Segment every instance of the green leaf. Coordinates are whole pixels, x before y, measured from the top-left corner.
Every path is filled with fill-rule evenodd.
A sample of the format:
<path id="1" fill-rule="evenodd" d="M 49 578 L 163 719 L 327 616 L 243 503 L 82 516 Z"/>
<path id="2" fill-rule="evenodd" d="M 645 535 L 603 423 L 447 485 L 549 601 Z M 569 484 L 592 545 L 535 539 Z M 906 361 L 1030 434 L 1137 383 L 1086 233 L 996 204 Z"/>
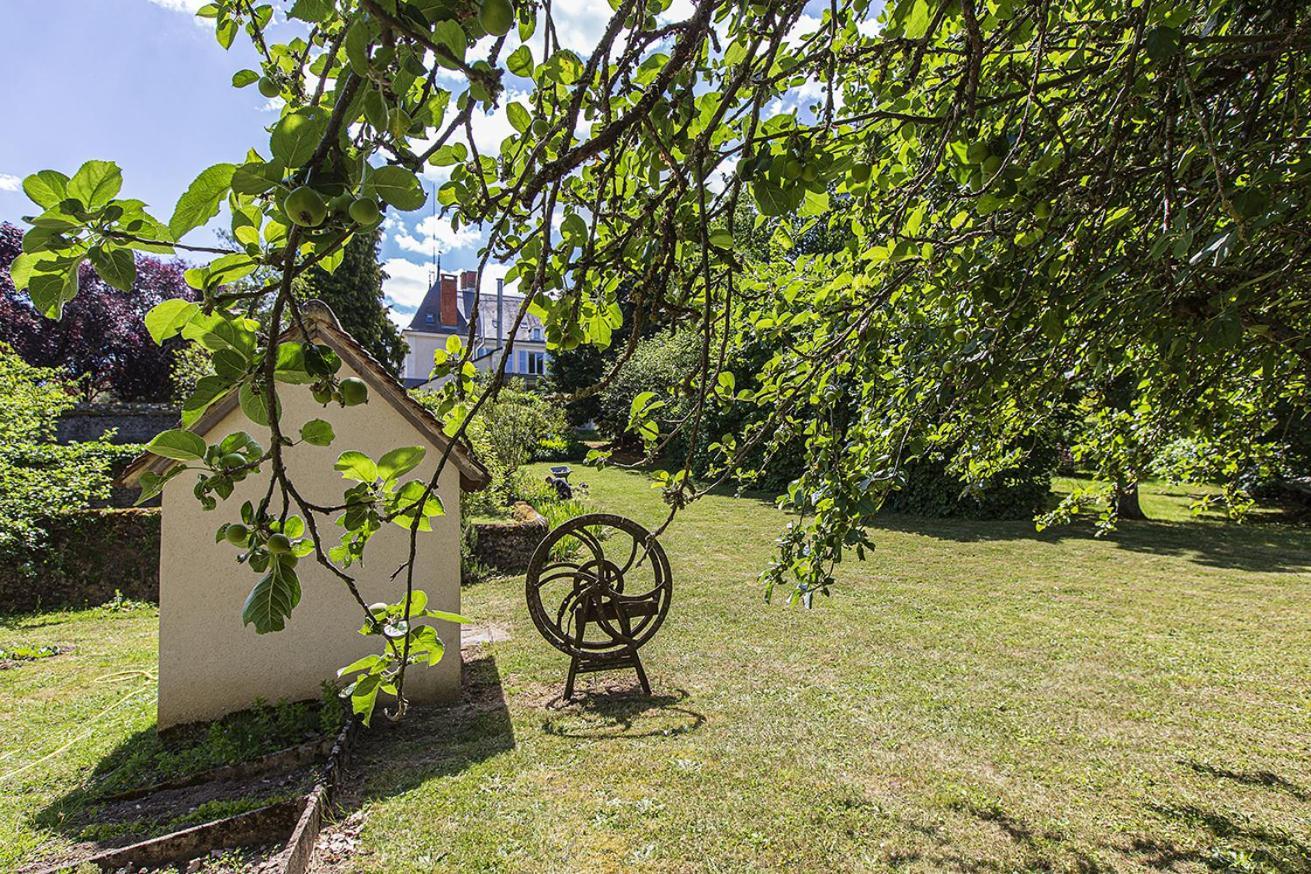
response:
<path id="1" fill-rule="evenodd" d="M 278 381 L 296 384 L 306 384 L 314 381 L 314 377 L 307 371 L 304 343 L 291 341 L 279 343 L 275 361 L 275 377 Z"/>
<path id="2" fill-rule="evenodd" d="M 756 181 L 752 183 L 752 191 L 757 207 L 763 216 L 780 216 L 788 213 L 792 207 L 790 199 L 782 189 L 771 183 L 763 181 Z"/>
<path id="3" fill-rule="evenodd" d="M 255 83 L 260 77 L 256 71 L 249 69 L 241 69 L 232 75 L 231 83 L 234 88 L 243 88 Z"/>
<path id="4" fill-rule="evenodd" d="M 234 384 L 234 380 L 217 375 L 208 375 L 198 380 L 195 388 L 183 403 L 182 422 L 186 427 L 194 424 L 213 403 L 228 394 Z"/>
<path id="5" fill-rule="evenodd" d="M 271 135 L 270 144 L 273 155 L 287 168 L 301 167 L 310 160 L 322 139 L 327 127 L 328 117 L 323 110 L 316 107 L 297 110 L 284 116 L 275 127 Z"/>
<path id="6" fill-rule="evenodd" d="M 289 13 L 290 17 L 299 19 L 308 22 L 321 22 L 333 13 L 333 0 L 296 0 Z"/>
<path id="7" fill-rule="evenodd" d="M 264 393 L 262 390 L 258 391 L 254 390 L 249 382 L 243 382 L 240 387 L 238 397 L 240 406 L 244 414 L 254 423 L 263 426 L 269 426 L 270 417 Z"/>
<path id="8" fill-rule="evenodd" d="M 333 468 L 342 473 L 343 478 L 364 483 L 374 483 L 378 478 L 378 467 L 366 454 L 353 450 L 341 453 Z"/>
<path id="9" fill-rule="evenodd" d="M 425 625 L 412 629 L 410 633 L 410 651 L 412 659 L 422 657 L 430 667 L 435 665 L 443 658 L 445 647 L 433 627 Z"/>
<path id="10" fill-rule="evenodd" d="M 232 349 L 248 360 L 253 356 L 256 340 L 254 329 L 258 324 L 251 320 L 214 313 L 208 315 L 201 313 L 193 317 L 183 328 L 182 335 L 187 339 L 197 341 L 211 351 L 216 352 L 225 349 Z"/>
<path id="11" fill-rule="evenodd" d="M 23 181 L 23 190 L 32 201 L 44 208 L 51 208 L 67 197 L 68 177 L 64 174 L 54 170 L 47 169 L 28 176 Z"/>
<path id="12" fill-rule="evenodd" d="M 514 75 L 526 78 L 531 76 L 534 68 L 534 62 L 530 48 L 526 45 L 521 45 L 508 56 L 506 61 L 507 69 Z"/>
<path id="13" fill-rule="evenodd" d="M 360 658 L 348 665 L 338 669 L 337 676 L 341 677 L 346 675 L 363 671 L 370 671 L 376 666 L 385 661 L 382 656 L 375 654 L 370 654 Z"/>
<path id="14" fill-rule="evenodd" d="M 463 63 L 465 59 L 467 50 L 467 35 L 459 23 L 452 19 L 445 19 L 437 24 L 433 32 L 434 42 L 448 50 L 454 61 L 448 58 L 445 53 L 439 52 L 435 53 L 438 64 L 449 69 L 458 69 L 458 62 Z"/>
<path id="15" fill-rule="evenodd" d="M 932 17 L 929 0 L 913 0 L 913 2 L 900 4 L 897 12 L 904 12 L 903 35 L 908 39 L 920 39 L 926 34 Z"/>
<path id="16" fill-rule="evenodd" d="M 268 191 L 280 182 L 283 174 L 283 168 L 280 163 L 275 162 L 251 161 L 237 167 L 233 173 L 230 182 L 231 190 L 238 194 L 258 195 Z"/>
<path id="17" fill-rule="evenodd" d="M 369 725 L 372 713 L 375 707 L 377 695 L 382 681 L 381 675 L 372 673 L 365 676 L 356 684 L 350 688 L 350 699 L 353 713 L 361 719 L 365 726 Z"/>
<path id="18" fill-rule="evenodd" d="M 243 607 L 242 618 L 244 624 L 254 624 L 257 634 L 283 630 L 286 620 L 300 600 L 301 589 L 296 572 L 281 561 L 274 561 L 266 575 L 257 583 L 248 596 Z"/>
<path id="19" fill-rule="evenodd" d="M 230 188 L 236 166 L 229 163 L 220 163 L 211 166 L 200 173 L 178 200 L 172 217 L 169 222 L 169 231 L 173 239 L 180 239 L 185 233 L 204 224 L 218 213 L 219 204 Z"/>
<path id="20" fill-rule="evenodd" d="M 89 260 L 100 277 L 111 286 L 122 291 L 131 291 L 136 275 L 136 266 L 132 251 L 120 248 L 109 251 L 98 245 L 89 251 Z"/>
<path id="21" fill-rule="evenodd" d="M 406 211 L 418 210 L 427 202 L 427 195 L 416 175 L 398 166 L 383 166 L 372 171 L 366 187 L 369 192 L 395 208 Z"/>
<path id="22" fill-rule="evenodd" d="M 60 270 L 55 263 L 60 258 L 56 253 L 46 251 L 25 252 L 18 255 L 11 263 L 9 272 L 10 278 L 16 289 L 22 290 L 26 289 L 33 276 L 39 273 Z"/>
<path id="23" fill-rule="evenodd" d="M 529 111 L 521 104 L 517 102 L 510 102 L 507 107 L 507 111 L 508 119 L 514 129 L 520 133 L 526 132 L 531 125 L 532 121 Z"/>
<path id="24" fill-rule="evenodd" d="M 140 493 L 133 506 L 139 506 L 159 495 L 167 482 L 185 470 L 184 466 L 174 465 L 163 476 L 150 471 L 145 471 L 139 479 Z"/>
<path id="25" fill-rule="evenodd" d="M 423 447 L 414 446 L 397 448 L 386 453 L 378 460 L 377 467 L 378 474 L 386 481 L 394 481 L 421 463 L 426 453 Z"/>
<path id="26" fill-rule="evenodd" d="M 655 397 L 654 391 L 644 391 L 635 396 L 632 401 L 630 407 L 630 419 L 636 419 L 645 414 Z"/>
<path id="27" fill-rule="evenodd" d="M 57 320 L 61 318 L 64 305 L 76 297 L 79 286 L 79 267 L 84 257 L 78 256 L 71 265 L 59 273 L 38 273 L 32 276 L 27 285 L 27 290 L 35 307 L 46 317 Z"/>
<path id="28" fill-rule="evenodd" d="M 1166 26 L 1159 26 L 1151 29 L 1146 33 L 1145 42 L 1146 53 L 1152 61 L 1159 64 L 1169 61 L 1178 52 L 1181 41 L 1181 34 L 1178 29 Z"/>
<path id="29" fill-rule="evenodd" d="M 389 507 L 389 512 L 393 513 L 392 522 L 405 529 L 413 527 L 417 515 L 418 519 L 417 530 L 422 531 L 432 531 L 430 519 L 436 516 L 444 515 L 444 506 L 439 496 L 429 492 L 425 500 L 424 495 L 427 490 L 425 483 L 416 479 L 408 482 L 395 493 Z"/>
<path id="30" fill-rule="evenodd" d="M 104 206 L 118 194 L 122 184 L 122 177 L 120 168 L 112 162 L 94 160 L 85 162 L 68 182 L 66 195 L 81 202 L 88 211 L 95 211 Z"/>
<path id="31" fill-rule="evenodd" d="M 327 421 L 320 419 L 313 419 L 302 426 L 300 431 L 301 439 L 312 445 L 321 446 L 329 446 L 335 438 L 335 434 L 331 426 Z"/>
<path id="32" fill-rule="evenodd" d="M 172 429 L 160 433 L 147 444 L 146 451 L 159 456 L 184 462 L 200 460 L 205 456 L 206 444 L 201 437 L 189 431 L 181 429 Z"/>

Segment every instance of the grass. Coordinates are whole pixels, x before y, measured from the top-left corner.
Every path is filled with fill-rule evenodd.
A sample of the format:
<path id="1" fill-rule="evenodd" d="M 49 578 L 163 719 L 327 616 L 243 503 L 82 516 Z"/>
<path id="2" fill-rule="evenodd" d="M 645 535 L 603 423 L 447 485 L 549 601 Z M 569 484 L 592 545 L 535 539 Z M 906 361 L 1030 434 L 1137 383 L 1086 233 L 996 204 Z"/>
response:
<path id="1" fill-rule="evenodd" d="M 377 726 L 357 753 L 349 807 L 364 807 L 363 853 L 345 867 L 363 871 L 1135 870 L 1311 870 L 1311 538 L 1306 528 L 1189 518 L 1183 491 L 1153 483 L 1142 490 L 1145 510 L 1161 522 L 1127 523 L 1109 539 L 1093 539 L 1086 524 L 1035 534 L 1031 524 L 884 518 L 872 559 L 844 567 L 839 588 L 812 611 L 763 604 L 755 581 L 785 520 L 765 501 L 716 495 L 693 506 L 662 537 L 676 577 L 672 615 L 643 655 L 656 694 L 651 700 L 613 691 L 627 676 L 587 675 L 581 687 L 609 689 L 566 708 L 552 701 L 562 686 L 567 659 L 540 639 L 525 613 L 521 577 L 466 587 L 463 613 L 510 630 L 465 667 L 474 693 L 463 706 L 415 712 L 397 727 Z M 154 613 L 132 610 L 51 614 L 0 621 L 0 645 L 72 645 L 72 651 L 0 673 L 0 871 L 66 840 L 83 807 L 75 788 L 95 785 L 153 735 Z M 654 525 L 664 516 L 658 494 L 633 473 L 581 470 L 574 478 L 591 484 L 589 504 Z"/>
<path id="2" fill-rule="evenodd" d="M 654 701 L 604 693 L 571 708 L 549 704 L 562 685 L 567 660 L 541 640 L 527 619 L 519 578 L 467 588 L 463 612 L 512 630 L 469 669 L 477 686 L 474 706 L 431 713 L 375 739 L 362 753 L 363 784 L 355 801 L 368 815 L 355 868 L 366 871 L 1116 870 L 1154 868 L 1304 871 L 1311 867 L 1311 695 L 1311 539 L 1305 529 L 1189 518 L 1186 497 L 1155 484 L 1144 487 L 1144 507 L 1171 521 L 1125 524 L 1116 537 L 1098 540 L 1083 525 L 1035 535 L 1031 524 L 887 518 L 875 535 L 879 547 L 872 560 L 847 566 L 835 596 L 809 611 L 762 604 L 755 579 L 784 520 L 764 501 L 714 496 L 692 507 L 662 538 L 676 573 L 671 619 L 643 654 L 656 694 Z M 663 515 L 658 495 L 632 473 L 583 471 L 593 505 L 655 524 Z"/>
<path id="3" fill-rule="evenodd" d="M 96 822 L 96 813 L 107 796 L 237 762 L 300 742 L 333 726 L 334 714 L 306 704 L 262 706 L 209 725 L 180 727 L 161 736 L 155 729 L 158 612 L 150 605 L 126 603 L 88 610 L 0 617 L 0 645 L 8 649 L 55 645 L 71 648 L 59 656 L 21 663 L 0 672 L 0 872 L 36 859 L 59 856 L 79 841 L 155 834 L 194 823 L 197 814 L 235 812 L 268 803 L 275 798 L 241 798 L 210 802 L 210 810 L 149 816 Z"/>

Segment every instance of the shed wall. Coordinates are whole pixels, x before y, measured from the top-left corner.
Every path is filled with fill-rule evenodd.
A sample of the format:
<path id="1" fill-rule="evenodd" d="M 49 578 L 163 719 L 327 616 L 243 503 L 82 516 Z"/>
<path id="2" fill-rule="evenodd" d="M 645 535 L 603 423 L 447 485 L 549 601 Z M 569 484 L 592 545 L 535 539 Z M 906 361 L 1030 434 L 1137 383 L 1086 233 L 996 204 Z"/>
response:
<path id="1" fill-rule="evenodd" d="M 237 519 L 243 500 L 259 501 L 268 479 L 256 475 L 239 484 L 232 497 L 211 512 L 204 511 L 192 493 L 196 476 L 184 473 L 164 487 L 160 559 L 159 727 L 212 718 L 251 706 L 258 698 L 271 702 L 319 697 L 323 680 L 334 679 L 336 669 L 378 649 L 380 639 L 357 634 L 364 615 L 344 584 L 309 556 L 298 565 L 303 595 L 283 631 L 260 635 L 241 621 L 242 604 L 258 576 L 235 560 L 239 550 L 214 540 L 217 526 Z M 399 446 L 425 445 L 425 461 L 407 477 L 430 478 L 441 452 L 396 410 L 373 392 L 369 404 L 346 408 L 318 406 L 304 387 L 286 386 L 282 393 L 284 431 L 294 435 L 311 418 L 327 419 L 337 435 L 330 447 L 296 445 L 285 452 L 290 475 L 307 500 L 324 505 L 340 504 L 346 483 L 332 467 L 339 452 L 355 448 L 374 457 Z M 449 461 L 438 488 L 447 515 L 434 520 L 434 531 L 418 534 L 415 587 L 427 592 L 432 608 L 456 612 L 460 609 L 459 473 Z M 389 524 L 370 541 L 364 566 L 351 567 L 366 603 L 401 600 L 405 581 L 388 579 L 407 556 L 409 531 Z M 454 699 L 460 688 L 459 625 L 436 621 L 437 633 L 446 645 L 446 657 L 435 667 L 414 666 L 407 674 L 406 691 L 412 701 Z M 237 430 L 245 430 L 267 443 L 267 430 L 252 425 L 237 408 L 205 436 L 211 442 Z M 319 521 L 326 545 L 334 545 L 342 529 Z M 352 375 L 347 365 L 339 375 Z"/>

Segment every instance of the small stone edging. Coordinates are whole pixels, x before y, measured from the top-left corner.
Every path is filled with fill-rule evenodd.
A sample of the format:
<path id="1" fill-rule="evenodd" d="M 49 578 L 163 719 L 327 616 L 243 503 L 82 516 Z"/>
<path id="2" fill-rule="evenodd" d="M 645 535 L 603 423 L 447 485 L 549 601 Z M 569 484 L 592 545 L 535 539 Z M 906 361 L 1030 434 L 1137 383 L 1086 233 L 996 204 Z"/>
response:
<path id="1" fill-rule="evenodd" d="M 477 560 L 486 566 L 508 574 L 525 572 L 535 548 L 546 536 L 549 531 L 549 523 L 529 504 L 521 501 L 514 504 L 512 520 L 473 523 L 476 540 L 473 551 Z"/>
<path id="2" fill-rule="evenodd" d="M 350 750 L 359 731 L 359 721 L 352 717 L 347 722 L 339 734 L 330 752 L 319 781 L 306 797 L 306 802 L 301 815 L 282 854 L 281 874 L 305 874 L 308 870 L 322 826 L 325 814 L 340 781 L 342 772 L 348 760 Z"/>
<path id="3" fill-rule="evenodd" d="M 107 802 L 127 801 L 152 795 L 158 792 L 190 787 L 206 783 L 241 779 L 285 772 L 312 762 L 331 751 L 334 742 L 334 738 L 325 738 L 263 755 L 252 760 L 214 768 L 186 777 L 163 781 L 152 785 L 105 796 L 101 800 Z"/>
<path id="4" fill-rule="evenodd" d="M 122 868 L 157 867 L 197 857 L 212 850 L 265 843 L 289 834 L 276 869 L 280 874 L 306 874 L 328 806 L 336 789 L 351 746 L 358 733 L 358 721 L 351 717 L 333 741 L 319 779 L 307 795 L 184 829 L 126 846 L 107 850 L 75 863 L 66 863 L 40 870 L 38 874 L 66 871 L 88 862 L 107 872 L 113 872 Z M 305 745 L 263 758 L 277 758 L 292 753 L 299 755 Z M 150 789 L 176 788 L 160 784 Z"/>
<path id="5" fill-rule="evenodd" d="M 46 871 L 66 871 L 85 863 L 92 863 L 105 872 L 113 872 L 125 867 L 133 869 L 144 866 L 157 867 L 200 856 L 213 849 L 257 844 L 269 841 L 286 832 L 295 821 L 302 799 L 291 799 L 119 848 L 105 851 L 76 864 L 65 864 Z"/>

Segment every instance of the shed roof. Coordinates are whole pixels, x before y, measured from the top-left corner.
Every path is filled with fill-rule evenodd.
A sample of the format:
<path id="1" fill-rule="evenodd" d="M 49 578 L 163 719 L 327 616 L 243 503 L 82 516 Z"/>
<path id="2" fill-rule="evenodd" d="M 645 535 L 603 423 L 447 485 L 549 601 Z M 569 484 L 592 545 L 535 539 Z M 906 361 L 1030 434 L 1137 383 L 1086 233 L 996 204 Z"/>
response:
<path id="1" fill-rule="evenodd" d="M 440 422 L 428 409 L 411 397 L 387 369 L 342 328 L 335 315 L 327 304 L 317 299 L 302 305 L 301 310 L 308 340 L 329 346 L 367 383 L 372 398 L 380 397 L 393 407 L 420 433 L 443 449 L 452 442 L 443 430 Z M 478 491 L 489 483 L 490 475 L 465 444 L 456 441 L 449 456 L 460 474 L 461 487 L 466 491 Z M 136 485 L 141 475 L 149 471 L 163 475 L 175 462 L 150 453 L 142 453 L 124 470 L 119 479 L 123 484 Z M 210 406 L 190 430 L 199 435 L 205 434 L 240 404 L 235 388 Z M 301 332 L 297 327 L 284 332 L 280 339 L 299 338 Z"/>

